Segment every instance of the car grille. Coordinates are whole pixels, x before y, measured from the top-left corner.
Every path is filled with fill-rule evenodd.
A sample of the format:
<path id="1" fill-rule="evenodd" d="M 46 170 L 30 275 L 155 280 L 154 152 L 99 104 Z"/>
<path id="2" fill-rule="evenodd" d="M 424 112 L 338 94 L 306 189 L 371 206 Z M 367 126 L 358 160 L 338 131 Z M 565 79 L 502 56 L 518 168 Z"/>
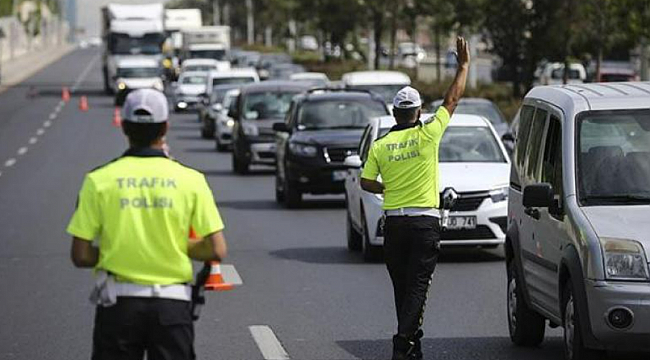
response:
<path id="1" fill-rule="evenodd" d="M 263 152 L 258 152 L 258 156 L 263 159 L 268 159 L 275 158 L 275 155 L 277 155 L 273 152 L 261 151 Z"/>
<path id="2" fill-rule="evenodd" d="M 459 211 L 470 211 L 477 210 L 485 199 L 489 197 L 489 193 L 482 191 L 484 192 L 472 192 L 458 193 L 459 197 L 454 205 L 451 210 L 452 212 Z M 442 197 L 442 193 L 440 196 Z"/>
<path id="3" fill-rule="evenodd" d="M 344 162 L 345 158 L 349 156 L 357 154 L 357 148 L 325 148 L 323 149 L 325 160 L 328 162 Z"/>
<path id="4" fill-rule="evenodd" d="M 466 229 L 450 230 L 446 230 L 441 233 L 441 240 L 463 240 L 486 239 L 492 239 L 497 238 L 487 225 L 479 225 L 474 229 Z"/>

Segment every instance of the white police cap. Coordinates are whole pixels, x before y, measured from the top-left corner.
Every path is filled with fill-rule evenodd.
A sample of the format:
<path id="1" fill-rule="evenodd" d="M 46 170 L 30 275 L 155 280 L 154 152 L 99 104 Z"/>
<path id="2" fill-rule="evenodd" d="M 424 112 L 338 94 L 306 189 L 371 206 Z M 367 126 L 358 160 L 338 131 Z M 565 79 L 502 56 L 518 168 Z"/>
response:
<path id="1" fill-rule="evenodd" d="M 397 92 L 394 98 L 393 103 L 394 108 L 405 109 L 419 108 L 422 104 L 420 95 L 418 91 L 412 87 L 406 86 Z"/>
<path id="2" fill-rule="evenodd" d="M 127 121 L 135 123 L 163 123 L 168 121 L 169 116 L 169 112 L 167 99 L 163 93 L 157 90 L 151 89 L 139 89 L 128 94 L 123 107 L 123 118 Z"/>

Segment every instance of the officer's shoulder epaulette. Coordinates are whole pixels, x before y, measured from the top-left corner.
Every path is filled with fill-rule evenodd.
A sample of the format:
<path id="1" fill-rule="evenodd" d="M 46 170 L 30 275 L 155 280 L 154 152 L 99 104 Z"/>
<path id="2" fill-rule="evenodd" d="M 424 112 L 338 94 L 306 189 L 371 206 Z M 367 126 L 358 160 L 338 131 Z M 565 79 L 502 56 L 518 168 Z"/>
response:
<path id="1" fill-rule="evenodd" d="M 122 159 L 122 156 L 120 156 L 109 161 L 94 168 L 87 173 L 89 174 L 95 172 L 104 168 L 112 164 L 121 159 Z"/>

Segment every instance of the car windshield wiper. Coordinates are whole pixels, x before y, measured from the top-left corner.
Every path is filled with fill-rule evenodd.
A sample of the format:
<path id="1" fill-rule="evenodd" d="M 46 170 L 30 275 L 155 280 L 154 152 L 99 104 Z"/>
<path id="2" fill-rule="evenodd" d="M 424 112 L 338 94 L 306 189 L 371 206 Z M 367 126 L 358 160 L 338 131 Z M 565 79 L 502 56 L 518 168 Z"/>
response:
<path id="1" fill-rule="evenodd" d="M 593 195 L 585 196 L 583 200 L 590 201 L 598 201 L 622 203 L 637 203 L 650 204 L 650 195 L 628 194 L 610 194 L 608 195 Z"/>

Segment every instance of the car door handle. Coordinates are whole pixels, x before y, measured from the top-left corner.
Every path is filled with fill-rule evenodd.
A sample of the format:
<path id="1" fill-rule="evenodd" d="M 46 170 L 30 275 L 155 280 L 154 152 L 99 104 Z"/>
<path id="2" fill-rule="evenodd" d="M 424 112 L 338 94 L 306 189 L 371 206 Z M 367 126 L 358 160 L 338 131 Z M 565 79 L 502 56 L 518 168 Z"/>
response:
<path id="1" fill-rule="evenodd" d="M 540 213 L 538 209 L 534 208 L 525 208 L 525 211 L 524 209 L 525 214 L 535 219 L 535 220 L 539 220 L 540 218 Z"/>

